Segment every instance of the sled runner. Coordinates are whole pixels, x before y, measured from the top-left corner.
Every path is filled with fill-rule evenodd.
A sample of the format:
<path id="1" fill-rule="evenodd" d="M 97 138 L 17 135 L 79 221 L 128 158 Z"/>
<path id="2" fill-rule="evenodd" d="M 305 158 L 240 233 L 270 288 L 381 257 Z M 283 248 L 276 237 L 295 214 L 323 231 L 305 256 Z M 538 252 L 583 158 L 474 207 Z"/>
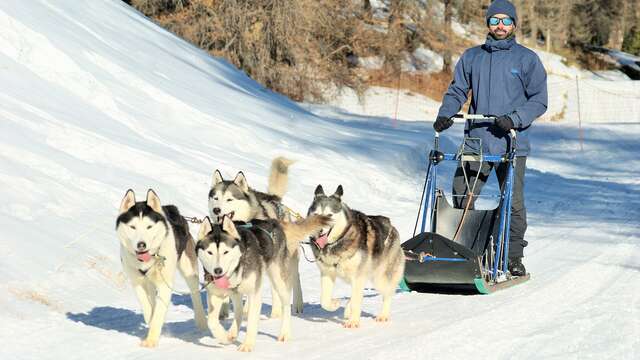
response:
<path id="1" fill-rule="evenodd" d="M 430 153 L 424 188 L 413 237 L 402 244 L 406 259 L 405 274 L 400 286 L 405 290 L 431 291 L 436 290 L 471 290 L 486 294 L 529 280 L 529 274 L 520 277 L 512 276 L 507 270 L 512 190 L 515 164 L 516 134 L 512 129 L 509 138 L 509 151 L 503 155 L 483 155 L 480 140 L 465 137 L 457 153 L 444 153 L 439 150 L 439 133 L 435 132 L 434 147 Z M 495 209 L 477 210 L 468 205 L 464 208 L 454 208 L 445 197 L 444 192 L 438 187 L 437 178 L 438 165 L 444 161 L 458 162 L 462 167 L 468 162 L 501 162 L 509 164 L 505 181 L 499 195 L 499 204 Z M 470 126 L 472 121 L 493 121 L 496 117 L 481 115 L 457 115 L 454 117 L 465 119 Z M 468 189 L 473 189 L 475 179 L 464 173 Z M 467 194 L 461 196 L 474 197 L 479 195 Z M 417 234 L 418 223 L 422 224 Z"/>

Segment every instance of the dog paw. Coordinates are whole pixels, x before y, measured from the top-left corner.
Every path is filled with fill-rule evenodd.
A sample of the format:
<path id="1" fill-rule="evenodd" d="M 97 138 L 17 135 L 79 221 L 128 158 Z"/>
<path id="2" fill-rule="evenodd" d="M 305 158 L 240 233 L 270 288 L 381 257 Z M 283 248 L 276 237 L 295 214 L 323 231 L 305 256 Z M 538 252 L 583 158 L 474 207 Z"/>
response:
<path id="1" fill-rule="evenodd" d="M 390 320 L 389 316 L 385 315 L 377 315 L 375 319 L 376 322 L 388 322 Z"/>
<path id="2" fill-rule="evenodd" d="M 346 328 L 350 328 L 352 329 L 359 328 L 359 320 L 348 320 L 344 322 L 343 327 Z"/>
<path id="3" fill-rule="evenodd" d="M 229 333 L 225 331 L 222 327 L 217 327 L 212 329 L 211 330 L 212 334 L 219 344 L 223 345 L 227 345 L 230 343 L 229 334 Z"/>
<path id="4" fill-rule="evenodd" d="M 277 340 L 279 342 L 284 342 L 289 341 L 291 336 L 287 333 L 283 333 L 285 334 L 280 334 Z"/>
<path id="5" fill-rule="evenodd" d="M 236 340 L 237 336 L 237 332 L 235 333 L 229 332 L 227 335 L 227 340 L 228 342 L 232 342 Z"/>
<path id="6" fill-rule="evenodd" d="M 296 314 L 302 314 L 303 312 L 303 304 L 295 304 L 293 307 L 293 312 Z"/>
<path id="7" fill-rule="evenodd" d="M 322 308 L 327 311 L 333 312 L 337 310 L 340 306 L 340 300 L 336 299 L 331 299 L 330 303 L 328 304 L 321 304 Z"/>
<path id="8" fill-rule="evenodd" d="M 240 345 L 237 350 L 241 352 L 251 352 L 253 349 L 254 345 L 252 344 L 250 344 L 244 343 Z"/>
<path id="9" fill-rule="evenodd" d="M 152 348 L 157 347 L 158 343 L 158 340 L 146 339 L 142 341 L 141 341 L 140 345 L 141 347 Z"/>

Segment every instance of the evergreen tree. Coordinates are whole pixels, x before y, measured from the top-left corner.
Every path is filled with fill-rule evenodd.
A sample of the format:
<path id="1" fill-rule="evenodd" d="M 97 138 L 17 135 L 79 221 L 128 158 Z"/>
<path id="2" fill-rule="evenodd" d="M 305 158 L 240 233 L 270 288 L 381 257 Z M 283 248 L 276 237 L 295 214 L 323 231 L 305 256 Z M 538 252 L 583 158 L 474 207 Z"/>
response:
<path id="1" fill-rule="evenodd" d="M 629 53 L 640 56 L 640 29 L 634 26 L 634 27 L 630 29 L 624 39 L 622 50 Z"/>

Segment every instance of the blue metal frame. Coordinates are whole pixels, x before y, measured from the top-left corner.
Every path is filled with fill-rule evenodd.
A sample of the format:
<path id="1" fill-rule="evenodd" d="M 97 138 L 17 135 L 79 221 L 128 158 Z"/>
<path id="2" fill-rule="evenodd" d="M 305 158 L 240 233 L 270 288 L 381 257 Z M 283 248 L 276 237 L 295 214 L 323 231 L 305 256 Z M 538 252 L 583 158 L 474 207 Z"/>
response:
<path id="1" fill-rule="evenodd" d="M 494 260 L 494 265 L 491 271 L 491 277 L 494 282 L 497 278 L 498 274 L 498 266 L 502 262 L 502 271 L 507 272 L 508 260 L 509 234 L 511 215 L 511 203 L 515 160 L 515 137 L 513 137 L 510 146 L 510 150 L 507 155 L 510 166 L 509 166 L 506 180 L 500 196 L 500 223 L 498 231 L 498 242 Z M 422 210 L 422 219 L 421 232 L 428 228 L 431 233 L 436 231 L 434 218 L 437 184 L 437 166 L 440 161 L 458 161 L 460 160 L 457 154 L 447 153 L 439 160 L 436 159 L 439 145 L 439 133 L 435 133 L 434 149 L 429 153 L 429 162 L 425 182 L 425 192 L 422 201 L 423 206 Z M 424 262 L 435 261 L 463 262 L 467 259 L 451 258 L 440 258 L 427 255 L 420 260 Z M 505 156 L 487 155 L 482 155 L 482 162 L 503 162 Z"/>
<path id="2" fill-rule="evenodd" d="M 437 261 L 456 262 L 465 262 L 469 261 L 467 259 L 457 258 L 447 258 L 435 257 L 427 255 L 426 255 L 422 257 L 420 261 L 424 263 L 424 262 Z"/>
<path id="3" fill-rule="evenodd" d="M 500 207 L 500 223 L 497 248 L 494 260 L 494 267 L 492 273 L 492 279 L 497 278 L 499 261 L 502 257 L 502 271 L 506 273 L 508 264 L 508 252 L 510 231 L 512 190 L 513 180 L 513 170 L 515 158 L 511 153 L 507 177 L 502 193 Z"/>

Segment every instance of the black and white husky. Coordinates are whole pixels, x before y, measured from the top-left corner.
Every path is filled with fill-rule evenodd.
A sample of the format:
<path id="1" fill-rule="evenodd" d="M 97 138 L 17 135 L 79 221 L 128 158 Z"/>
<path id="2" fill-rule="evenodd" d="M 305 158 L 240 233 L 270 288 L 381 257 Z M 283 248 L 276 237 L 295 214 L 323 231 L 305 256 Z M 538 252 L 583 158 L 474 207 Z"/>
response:
<path id="1" fill-rule="evenodd" d="M 127 191 L 121 203 L 116 223 L 116 229 L 120 244 L 120 255 L 125 274 L 127 275 L 141 304 L 144 317 L 149 329 L 146 339 L 141 342 L 141 346 L 148 347 L 157 346 L 172 291 L 176 269 L 179 269 L 186 281 L 191 293 L 196 325 L 202 329 L 206 328 L 205 314 L 199 293 L 198 266 L 194 243 L 189 231 L 187 223 L 174 205 L 161 206 L 160 200 L 154 191 L 149 188 L 146 201 L 136 202 L 135 195 L 131 189 Z"/>
<path id="2" fill-rule="evenodd" d="M 201 225 L 196 246 L 197 256 L 204 267 L 214 278 L 213 282 L 207 286 L 208 302 L 212 307 L 209 313 L 208 324 L 213 335 L 220 343 L 227 343 L 236 339 L 242 320 L 242 296 L 247 295 L 248 301 L 247 332 L 245 340 L 237 350 L 242 351 L 252 351 L 256 338 L 261 306 L 261 288 L 263 273 L 267 275 L 281 307 L 282 323 L 278 341 L 287 341 L 291 335 L 291 294 L 293 277 L 292 268 L 297 265 L 297 257 L 292 256 L 298 251 L 299 243 L 312 233 L 319 231 L 329 224 L 329 218 L 324 216 L 313 216 L 296 223 L 289 223 L 271 219 L 263 220 L 254 220 L 251 225 L 242 223 L 234 224 L 230 217 L 223 216 L 220 224 L 212 224 L 208 217 Z M 224 299 L 229 296 L 234 304 L 234 321 L 227 333 L 220 323 L 219 315 Z"/>
<path id="3" fill-rule="evenodd" d="M 345 327 L 350 328 L 359 327 L 364 286 L 370 279 L 383 298 L 382 310 L 375 321 L 384 322 L 389 320 L 391 299 L 404 272 L 405 258 L 400 246 L 399 234 L 386 216 L 370 216 L 350 208 L 342 201 L 343 189 L 341 184 L 332 196 L 325 195 L 322 185 L 318 185 L 315 191 L 315 195 L 307 215 L 317 214 L 330 216 L 333 222 L 330 227 L 326 227 L 312 239 L 317 246 L 312 246 L 321 274 L 321 305 L 325 310 L 334 311 L 340 307 L 340 300 L 331 298 L 336 277 L 341 277 L 353 287 L 351 297 L 344 310 Z"/>
<path id="4" fill-rule="evenodd" d="M 210 191 L 208 196 L 209 214 L 212 223 L 219 223 L 224 216 L 230 217 L 233 221 L 250 222 L 256 219 L 260 220 L 273 219 L 288 222 L 292 221 L 290 214 L 282 203 L 282 197 L 286 191 L 288 180 L 288 166 L 293 162 L 283 157 L 277 157 L 272 161 L 268 186 L 268 193 L 257 191 L 249 186 L 245 176 L 242 172 L 238 172 L 234 180 L 224 180 L 219 170 L 215 170 Z M 295 313 L 303 313 L 303 298 L 298 269 L 298 261 L 291 270 L 293 275 L 293 305 Z M 271 318 L 276 318 L 280 316 L 280 308 L 279 299 L 272 290 L 274 304 L 272 308 Z M 297 259 L 298 253 L 292 254 Z"/>

